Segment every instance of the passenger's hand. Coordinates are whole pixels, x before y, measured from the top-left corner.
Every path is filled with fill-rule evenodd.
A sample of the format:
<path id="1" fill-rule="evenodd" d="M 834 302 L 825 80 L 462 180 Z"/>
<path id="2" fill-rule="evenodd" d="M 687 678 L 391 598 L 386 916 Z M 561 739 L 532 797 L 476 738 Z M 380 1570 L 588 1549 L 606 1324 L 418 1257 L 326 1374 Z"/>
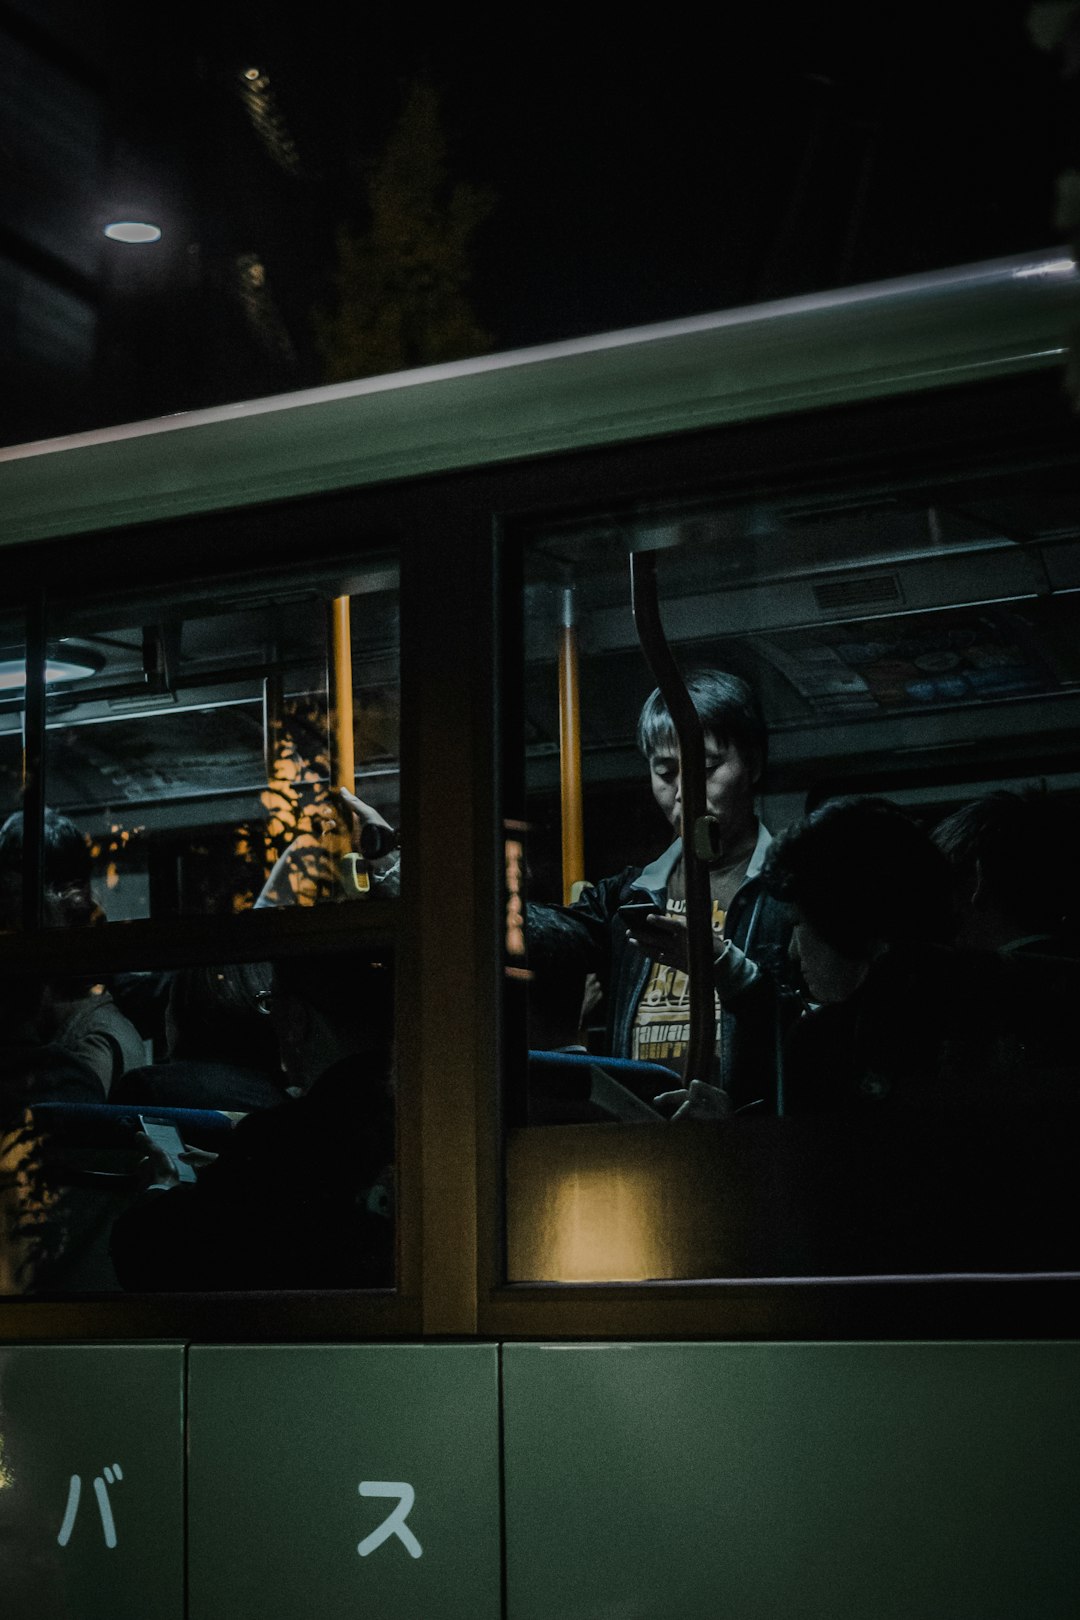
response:
<path id="1" fill-rule="evenodd" d="M 137 1136 L 137 1141 L 145 1151 L 145 1157 L 139 1162 L 138 1171 L 141 1185 L 144 1191 L 152 1187 L 168 1191 L 180 1184 L 180 1169 L 177 1158 L 197 1171 L 216 1161 L 218 1154 L 209 1151 L 186 1146 L 176 1158 L 141 1131 Z"/>
<path id="2" fill-rule="evenodd" d="M 659 912 L 653 912 L 641 921 L 636 921 L 630 933 L 631 942 L 649 958 L 685 972 L 688 968 L 688 952 L 686 918 L 681 916 L 669 917 Z"/>
<path id="3" fill-rule="evenodd" d="M 688 1087 L 661 1093 L 654 1097 L 654 1104 L 666 1112 L 673 1107 L 675 1111 L 668 1115 L 673 1120 L 717 1120 L 729 1118 L 733 1112 L 730 1099 L 724 1090 L 695 1078 Z"/>
<path id="4" fill-rule="evenodd" d="M 654 913 L 635 926 L 630 938 L 647 956 L 684 972 L 688 972 L 688 936 L 685 916 L 669 917 Z M 721 1002 L 736 998 L 753 983 L 758 975 L 757 965 L 741 950 L 713 928 L 714 982 Z"/>
<path id="5" fill-rule="evenodd" d="M 326 824 L 336 822 L 344 831 L 352 853 L 360 853 L 360 832 L 365 825 L 377 826 L 393 832 L 391 825 L 380 812 L 344 787 L 331 790 L 331 800 L 317 807 L 318 812 Z M 394 858 L 392 854 L 370 863 L 376 870 Z"/>

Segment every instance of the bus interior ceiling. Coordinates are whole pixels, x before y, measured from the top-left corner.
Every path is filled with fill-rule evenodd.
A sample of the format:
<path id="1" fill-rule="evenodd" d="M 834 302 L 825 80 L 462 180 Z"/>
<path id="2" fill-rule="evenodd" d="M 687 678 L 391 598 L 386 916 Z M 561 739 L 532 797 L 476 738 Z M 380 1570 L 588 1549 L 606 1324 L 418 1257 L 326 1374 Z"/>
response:
<path id="1" fill-rule="evenodd" d="M 1004 467 L 942 482 L 794 493 L 736 504 L 683 503 L 543 531 L 531 545 L 526 588 L 526 737 L 532 872 L 538 897 L 556 897 L 559 835 L 559 711 L 556 661 L 561 591 L 573 585 L 579 654 L 587 875 L 594 878 L 632 862 L 656 839 L 656 814 L 635 743 L 636 719 L 652 681 L 638 645 L 630 605 L 629 550 L 656 547 L 664 625 L 682 666 L 715 665 L 746 677 L 760 695 L 770 732 L 770 762 L 762 805 L 767 824 L 779 829 L 829 795 L 883 793 L 929 819 L 994 788 L 1044 783 L 1050 791 L 1080 796 L 1080 532 L 1075 465 L 1055 456 L 1042 466 Z"/>
<path id="2" fill-rule="evenodd" d="M 385 561 L 342 577 L 264 582 L 238 595 L 232 588 L 105 603 L 57 603 L 49 615 L 49 662 L 81 666 L 78 677 L 48 679 L 45 760 L 46 802 L 90 836 L 95 862 L 95 888 L 111 919 L 232 908 L 236 891 L 228 873 L 239 829 L 264 840 L 281 789 L 307 799 L 328 783 L 327 603 L 338 592 L 352 596 L 351 632 L 357 767 L 365 797 L 395 817 L 398 800 L 398 595 L 396 566 Z M 21 781 L 23 697 L 21 677 L 0 695 L 0 803 L 5 812 L 18 807 Z"/>

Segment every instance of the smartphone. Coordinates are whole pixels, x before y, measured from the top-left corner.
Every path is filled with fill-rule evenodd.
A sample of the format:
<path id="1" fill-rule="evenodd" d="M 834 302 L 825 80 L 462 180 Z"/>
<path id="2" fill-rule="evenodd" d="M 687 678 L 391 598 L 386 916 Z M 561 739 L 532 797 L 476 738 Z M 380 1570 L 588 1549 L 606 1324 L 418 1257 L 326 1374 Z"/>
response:
<path id="1" fill-rule="evenodd" d="M 654 901 L 650 901 L 626 903 L 618 908 L 618 916 L 630 932 L 634 932 L 635 928 L 646 921 L 650 915 L 664 916 L 664 909 Z"/>
<path id="2" fill-rule="evenodd" d="M 180 1157 L 185 1151 L 183 1142 L 176 1127 L 171 1123 L 140 1116 L 140 1127 L 154 1145 L 165 1151 L 176 1164 L 180 1182 L 193 1183 L 197 1178 L 194 1168 Z"/>

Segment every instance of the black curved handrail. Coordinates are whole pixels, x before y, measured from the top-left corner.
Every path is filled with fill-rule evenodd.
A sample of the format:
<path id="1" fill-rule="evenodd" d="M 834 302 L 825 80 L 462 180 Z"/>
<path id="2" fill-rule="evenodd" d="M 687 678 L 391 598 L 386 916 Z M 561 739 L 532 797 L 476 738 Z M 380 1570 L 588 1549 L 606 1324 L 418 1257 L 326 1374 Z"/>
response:
<path id="1" fill-rule="evenodd" d="M 704 729 L 663 631 L 659 608 L 655 551 L 637 551 L 630 557 L 632 609 L 641 647 L 670 714 L 679 745 L 682 811 L 682 854 L 686 896 L 687 917 L 690 1018 L 684 1077 L 687 1086 L 693 1079 L 710 1080 L 714 1069 L 716 1028 L 712 929 L 712 899 L 708 865 L 697 854 L 695 831 L 705 827 L 707 815 Z"/>

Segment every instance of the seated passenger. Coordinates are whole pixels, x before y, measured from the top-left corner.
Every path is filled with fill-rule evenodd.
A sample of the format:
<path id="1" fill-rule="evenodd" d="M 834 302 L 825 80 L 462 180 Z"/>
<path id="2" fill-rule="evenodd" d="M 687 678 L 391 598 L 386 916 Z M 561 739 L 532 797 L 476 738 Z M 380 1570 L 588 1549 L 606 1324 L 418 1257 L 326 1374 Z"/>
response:
<path id="1" fill-rule="evenodd" d="M 94 1070 L 107 1097 L 115 1081 L 128 1069 L 145 1063 L 145 1044 L 133 1024 L 124 1016 L 104 986 L 81 981 L 53 981 L 48 987 L 41 1006 L 42 1036 L 49 1042 L 69 1052 Z M 91 892 L 91 857 L 87 841 L 70 819 L 46 808 L 44 821 L 43 878 L 47 907 L 52 906 L 51 920 L 54 926 L 91 926 L 105 919 Z M 23 815 L 16 811 L 0 828 L 0 869 L 14 881 L 21 873 L 23 850 Z"/>
<path id="2" fill-rule="evenodd" d="M 1080 936 L 1080 865 L 1072 809 L 1043 792 L 1015 793 L 1001 790 L 965 805 L 938 823 L 931 836 L 954 870 L 958 919 L 955 943 L 964 948 L 1077 955 Z"/>
<path id="3" fill-rule="evenodd" d="M 894 1101 L 910 1093 L 897 1088 L 897 1075 L 925 1068 L 926 997 L 933 944 L 943 945 L 952 931 L 951 890 L 949 868 L 926 834 L 897 807 L 881 799 L 830 801 L 782 835 L 771 849 L 762 880 L 769 893 L 788 902 L 795 914 L 789 955 L 798 965 L 813 1007 L 788 1033 L 784 1069 L 785 1113 Z"/>
<path id="4" fill-rule="evenodd" d="M 743 1016 L 736 1016 L 735 999 L 752 981 L 760 965 L 771 975 L 781 967 L 791 931 L 787 908 L 761 887 L 760 874 L 772 838 L 754 813 L 754 794 L 766 767 L 767 733 L 757 700 L 748 685 L 736 676 L 707 668 L 689 675 L 686 684 L 705 731 L 707 810 L 716 820 L 722 847 L 710 874 L 717 948 L 717 1065 L 713 1078 L 726 1095 L 722 1112 L 756 1103 L 774 1107 L 775 1004 L 761 986 Z M 638 744 L 649 765 L 654 797 L 676 840 L 645 868 L 633 867 L 586 890 L 571 911 L 590 930 L 593 946 L 592 968 L 599 976 L 607 1002 L 606 1049 L 610 1054 L 680 1068 L 689 1030 L 689 998 L 685 959 L 685 892 L 682 867 L 682 801 L 677 739 L 667 707 L 657 689 L 645 702 L 638 725 Z M 622 906 L 651 900 L 662 922 L 635 925 L 633 936 L 619 913 Z"/>
<path id="5" fill-rule="evenodd" d="M 39 1101 L 89 1103 L 103 1103 L 107 1096 L 99 1074 L 79 1053 L 61 1045 L 50 1034 L 50 1021 L 46 1013 L 47 987 L 38 980 L 10 980 L 0 988 L 0 1117 L 18 1120 L 25 1106 Z M 18 874 L 0 869 L 0 928 L 17 926 L 21 911 L 21 882 Z M 61 921 L 56 902 L 46 900 L 46 921 Z"/>
<path id="6" fill-rule="evenodd" d="M 390 1068 L 392 1001 L 388 971 L 363 957 L 307 957 L 278 962 L 274 970 L 271 1012 L 285 1074 L 297 1094 L 280 1107 L 249 1114 L 237 1124 L 227 1149 L 211 1163 L 205 1155 L 191 1155 L 200 1166 L 196 1184 L 182 1184 L 171 1157 L 151 1147 L 147 1166 L 155 1179 L 114 1225 L 111 1252 L 121 1285 L 143 1291 L 352 1288 L 391 1286 L 393 1281 L 392 1167 L 394 1154 L 394 1111 Z"/>
<path id="7" fill-rule="evenodd" d="M 264 1010 L 270 993 L 271 971 L 268 964 L 256 963 L 182 969 L 172 976 L 165 1016 L 168 1055 L 165 1062 L 128 1071 L 113 1088 L 111 1101 L 127 1104 L 246 1111 L 275 1106 L 285 1099 L 285 1084 L 273 1030 Z"/>
<path id="8" fill-rule="evenodd" d="M 70 819 L 47 807 L 44 813 L 42 864 L 43 885 L 56 901 L 59 911 L 52 921 L 54 925 L 79 926 L 93 925 L 102 921 L 105 914 L 93 898 L 91 887 L 92 860 L 87 840 Z M 17 811 L 10 815 L 0 828 L 0 871 L 17 876 L 21 873 L 23 862 L 23 812 Z"/>
<path id="9" fill-rule="evenodd" d="M 829 802 L 776 841 L 761 878 L 768 891 L 795 907 L 791 949 L 815 1007 L 792 1027 L 785 1045 L 785 1113 L 926 1107 L 982 1111 L 1023 1106 L 1028 1042 L 1051 1037 L 1075 993 L 1075 965 L 1064 962 L 1050 975 L 1021 961 L 946 946 L 954 925 L 951 874 L 941 851 L 902 811 L 880 799 Z"/>
<path id="10" fill-rule="evenodd" d="M 796 908 L 791 949 L 814 1005 L 789 1030 L 784 1049 L 782 1128 L 774 1177 L 790 1212 L 784 1238 L 789 1268 L 806 1274 L 1073 1268 L 1076 1264 L 1074 1151 L 1080 1094 L 1072 1033 L 1080 970 L 1074 962 L 946 946 L 954 922 L 949 866 L 931 840 L 897 808 L 879 800 L 829 802 L 776 841 L 762 877 L 767 889 Z"/>

